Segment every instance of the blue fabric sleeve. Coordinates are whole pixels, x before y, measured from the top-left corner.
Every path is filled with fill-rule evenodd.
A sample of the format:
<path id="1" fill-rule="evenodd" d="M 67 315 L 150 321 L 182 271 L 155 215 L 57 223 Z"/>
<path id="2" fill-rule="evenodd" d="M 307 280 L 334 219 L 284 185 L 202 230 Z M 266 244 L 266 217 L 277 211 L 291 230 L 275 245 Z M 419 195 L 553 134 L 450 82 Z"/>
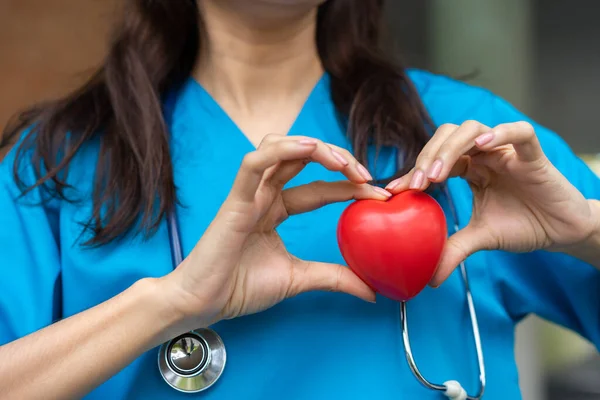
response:
<path id="1" fill-rule="evenodd" d="M 47 205 L 41 205 L 41 190 L 35 190 L 18 199 L 20 192 L 12 176 L 12 167 L 14 159 L 14 152 L 10 152 L 0 164 L 0 345 L 5 344 L 42 328 L 59 319 L 61 314 L 60 285 L 60 253 L 58 237 L 58 210 Z M 22 176 L 27 184 L 33 182 L 33 171 L 30 165 L 23 163 Z"/>
<path id="2" fill-rule="evenodd" d="M 529 254 L 500 254 L 500 265 L 490 265 L 490 269 L 508 311 L 514 319 L 518 320 L 531 313 L 575 331 L 592 342 L 600 349 L 600 272 L 592 266 L 564 254 L 540 251 Z M 577 157 L 561 137 L 522 114 L 504 100 L 495 97 L 491 103 L 499 123 L 525 120 L 533 124 L 545 153 L 549 159 L 571 183 L 589 199 L 600 199 L 600 179 L 581 159 Z"/>

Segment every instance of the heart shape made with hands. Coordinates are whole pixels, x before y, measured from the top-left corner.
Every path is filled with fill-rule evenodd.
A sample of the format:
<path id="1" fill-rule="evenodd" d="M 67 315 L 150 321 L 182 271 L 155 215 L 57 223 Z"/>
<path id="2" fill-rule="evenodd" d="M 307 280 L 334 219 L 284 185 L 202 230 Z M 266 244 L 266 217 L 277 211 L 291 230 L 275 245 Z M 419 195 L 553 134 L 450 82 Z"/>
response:
<path id="1" fill-rule="evenodd" d="M 408 301 L 424 289 L 436 272 L 447 237 L 447 227 L 444 213 L 438 202 L 431 196 L 423 192 L 410 190 L 398 194 L 386 201 L 368 200 L 359 200 L 349 205 L 342 214 L 338 223 L 337 238 L 342 255 L 352 271 L 375 291 L 388 298 L 398 301 Z"/>

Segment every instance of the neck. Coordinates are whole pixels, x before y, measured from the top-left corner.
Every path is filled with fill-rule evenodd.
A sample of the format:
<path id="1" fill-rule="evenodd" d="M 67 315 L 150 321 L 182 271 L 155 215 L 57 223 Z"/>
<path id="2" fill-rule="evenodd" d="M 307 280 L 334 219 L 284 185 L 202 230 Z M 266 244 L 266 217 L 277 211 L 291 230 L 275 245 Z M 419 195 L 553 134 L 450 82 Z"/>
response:
<path id="1" fill-rule="evenodd" d="M 292 6 L 257 5 L 253 2 L 247 6 L 230 6 L 231 1 L 213 0 L 201 0 L 201 5 L 208 42 L 203 48 L 203 53 L 194 73 L 194 77 L 219 102 L 229 104 L 244 113 L 252 113 L 253 109 L 260 108 L 278 101 L 298 101 L 306 97 L 323 73 L 316 46 L 316 7 L 299 10 Z M 273 8 L 268 11 L 261 8 Z"/>

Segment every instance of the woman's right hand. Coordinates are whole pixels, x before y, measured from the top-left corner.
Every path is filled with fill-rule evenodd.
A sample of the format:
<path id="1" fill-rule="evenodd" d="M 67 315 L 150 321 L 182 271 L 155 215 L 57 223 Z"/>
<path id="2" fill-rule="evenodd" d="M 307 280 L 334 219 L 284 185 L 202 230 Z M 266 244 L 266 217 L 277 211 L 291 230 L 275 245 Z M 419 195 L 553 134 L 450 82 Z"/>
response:
<path id="1" fill-rule="evenodd" d="M 368 172 L 347 150 L 307 137 L 268 135 L 256 150 L 245 157 L 230 193 L 217 215 L 191 253 L 176 270 L 161 280 L 169 286 L 169 297 L 182 316 L 186 330 L 207 326 L 219 321 L 262 311 L 288 298 L 307 291 L 318 290 L 345 292 L 371 302 L 375 300 L 375 293 L 349 269 L 343 266 L 299 259 L 288 253 L 275 228 L 290 216 L 314 210 L 330 203 L 365 198 L 385 200 L 391 196 L 387 191 L 365 183 L 372 179 Z M 308 162 L 316 162 L 333 171 L 341 171 L 349 180 L 339 182 L 316 182 L 284 190 L 284 185 L 300 172 Z"/>

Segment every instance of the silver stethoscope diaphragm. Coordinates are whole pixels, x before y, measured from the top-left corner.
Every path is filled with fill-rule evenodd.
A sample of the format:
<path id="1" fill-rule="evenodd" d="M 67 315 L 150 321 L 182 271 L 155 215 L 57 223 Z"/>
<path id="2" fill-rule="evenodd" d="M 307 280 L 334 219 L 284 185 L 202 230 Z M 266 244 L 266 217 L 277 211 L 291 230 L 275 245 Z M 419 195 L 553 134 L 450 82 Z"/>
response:
<path id="1" fill-rule="evenodd" d="M 160 348 L 158 355 L 158 364 L 161 375 L 170 386 L 179 391 L 187 393 L 194 393 L 202 391 L 212 386 L 220 377 L 225 367 L 226 361 L 226 351 L 223 341 L 215 331 L 207 328 L 202 328 L 181 335 L 163 344 Z"/>
<path id="2" fill-rule="evenodd" d="M 166 383 L 176 390 L 186 393 L 196 393 L 208 389 L 219 379 L 223 372 L 226 362 L 226 348 L 221 338 L 214 330 L 207 328 L 201 328 L 181 335 L 161 345 L 158 354 L 158 367 L 161 375 Z M 172 260 L 174 269 L 181 264 L 183 259 L 183 250 L 176 216 L 174 212 L 168 212 L 168 231 Z"/>

